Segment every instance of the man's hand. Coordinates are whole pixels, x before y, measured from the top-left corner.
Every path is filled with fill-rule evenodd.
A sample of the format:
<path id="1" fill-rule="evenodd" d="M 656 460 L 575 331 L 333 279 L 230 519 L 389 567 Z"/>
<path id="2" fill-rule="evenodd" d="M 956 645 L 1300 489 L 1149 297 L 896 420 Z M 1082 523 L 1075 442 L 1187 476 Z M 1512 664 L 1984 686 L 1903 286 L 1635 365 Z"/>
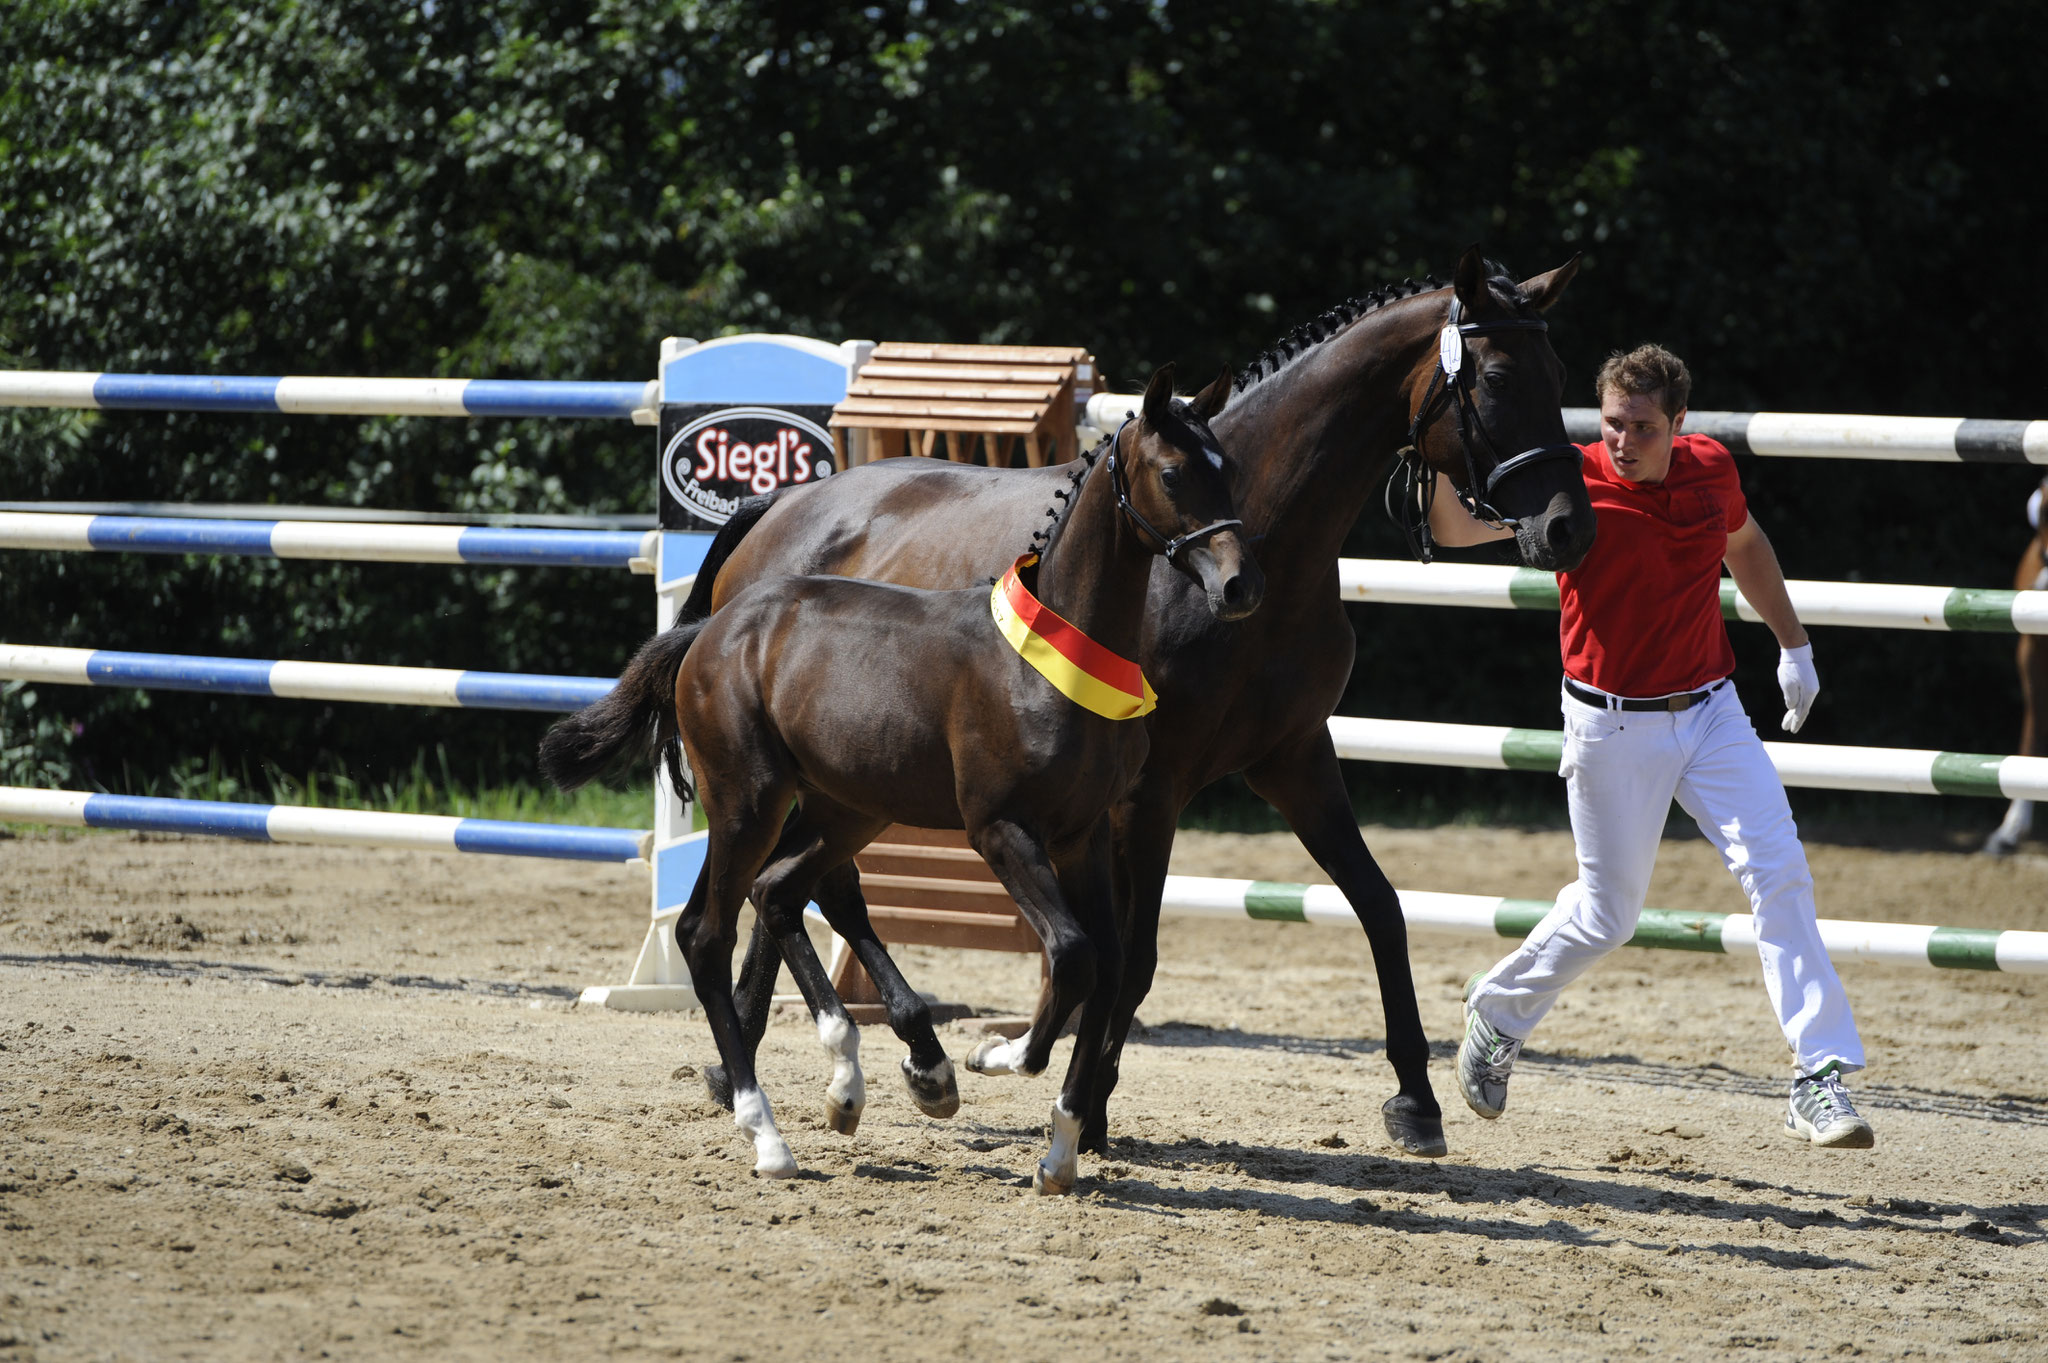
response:
<path id="1" fill-rule="evenodd" d="M 1794 648 L 1782 648 L 1776 674 L 1787 709 L 1780 726 L 1787 732 L 1796 733 L 1802 727 L 1819 691 L 1819 681 L 1813 661 L 1813 649 L 1810 643 Z"/>

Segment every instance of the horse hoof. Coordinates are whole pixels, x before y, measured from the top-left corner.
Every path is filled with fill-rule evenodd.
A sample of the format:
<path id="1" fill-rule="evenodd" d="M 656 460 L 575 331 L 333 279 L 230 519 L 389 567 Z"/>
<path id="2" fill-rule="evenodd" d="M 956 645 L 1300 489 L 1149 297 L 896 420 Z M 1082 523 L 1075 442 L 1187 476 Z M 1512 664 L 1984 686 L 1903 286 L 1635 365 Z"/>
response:
<path id="1" fill-rule="evenodd" d="M 965 1059 L 964 1064 L 972 1072 L 987 1076 L 1011 1076 L 1020 1073 L 1015 1064 L 1014 1042 L 1000 1037 L 991 1037 L 978 1044 Z"/>
<path id="2" fill-rule="evenodd" d="M 734 1101 L 732 1087 L 727 1073 L 722 1065 L 709 1065 L 704 1068 L 702 1074 L 710 1098 L 727 1111 L 734 1111 Z"/>
<path id="3" fill-rule="evenodd" d="M 858 1105 L 837 1100 L 828 1095 L 825 1106 L 825 1120 L 830 1129 L 843 1136 L 853 1136 L 857 1131 L 865 1105 Z"/>
<path id="4" fill-rule="evenodd" d="M 909 1057 L 904 1057 L 901 1068 L 906 1085 L 917 1107 L 927 1116 L 939 1119 L 951 1118 L 959 1111 L 960 1097 L 956 1077 L 950 1060 L 945 1060 L 928 1072 L 917 1069 Z"/>
<path id="5" fill-rule="evenodd" d="M 757 1178 L 780 1180 L 794 1177 L 798 1171 L 798 1166 L 792 1155 L 785 1149 L 777 1155 L 762 1155 L 758 1157 L 753 1172 Z"/>
<path id="6" fill-rule="evenodd" d="M 1420 1157 L 1437 1158 L 1445 1156 L 1448 1152 L 1440 1111 L 1425 1111 L 1420 1101 L 1404 1094 L 1397 1094 L 1383 1105 L 1382 1114 L 1387 1133 L 1396 1145 L 1407 1154 Z"/>
<path id="7" fill-rule="evenodd" d="M 1042 1163 L 1035 1168 L 1032 1185 L 1035 1192 L 1041 1195 L 1051 1196 L 1071 1194 L 1074 1181 L 1070 1178 L 1062 1179 Z"/>

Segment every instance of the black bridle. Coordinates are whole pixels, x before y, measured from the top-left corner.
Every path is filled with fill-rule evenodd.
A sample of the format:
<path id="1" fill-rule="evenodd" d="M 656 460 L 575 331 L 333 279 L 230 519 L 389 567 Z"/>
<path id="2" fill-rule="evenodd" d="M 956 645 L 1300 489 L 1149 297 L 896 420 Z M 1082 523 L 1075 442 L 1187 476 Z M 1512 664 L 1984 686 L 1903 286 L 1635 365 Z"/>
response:
<path id="1" fill-rule="evenodd" d="M 1161 545 L 1160 551 L 1169 563 L 1177 567 L 1175 557 L 1182 548 L 1232 527 L 1241 527 L 1243 523 L 1240 519 L 1218 520 L 1176 537 L 1170 537 L 1155 527 L 1137 510 L 1128 497 L 1126 484 L 1119 463 L 1118 454 L 1122 432 L 1136 417 L 1127 417 L 1109 441 L 1108 469 L 1119 508 L 1133 524 Z"/>
<path id="2" fill-rule="evenodd" d="M 1418 449 L 1422 433 L 1448 403 L 1456 405 L 1459 439 L 1466 466 L 1467 486 L 1452 488 L 1461 505 L 1474 518 L 1497 529 L 1519 528 L 1520 521 L 1499 511 L 1491 500 L 1504 478 L 1542 463 L 1566 459 L 1581 460 L 1581 451 L 1570 443 L 1540 445 L 1504 459 L 1481 419 L 1464 362 L 1468 337 L 1507 331 L 1547 331 L 1547 321 L 1537 317 L 1516 317 L 1487 322 L 1461 322 L 1462 301 L 1453 293 L 1446 325 L 1439 334 L 1438 359 L 1430 384 L 1411 421 L 1405 446 L 1396 453 L 1399 462 L 1387 486 L 1387 510 L 1408 538 L 1412 552 L 1423 564 L 1432 561 L 1434 542 L 1427 523 L 1437 480 Z M 1474 433 L 1493 463 L 1490 472 L 1481 480 L 1475 449 Z"/>

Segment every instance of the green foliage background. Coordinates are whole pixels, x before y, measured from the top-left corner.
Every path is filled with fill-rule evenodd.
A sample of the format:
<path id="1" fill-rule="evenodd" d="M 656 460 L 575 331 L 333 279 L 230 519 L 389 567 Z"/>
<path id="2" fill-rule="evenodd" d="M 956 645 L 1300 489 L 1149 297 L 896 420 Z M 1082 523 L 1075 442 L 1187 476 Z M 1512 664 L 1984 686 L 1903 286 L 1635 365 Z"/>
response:
<path id="1" fill-rule="evenodd" d="M 1578 401 L 1605 351 L 1653 337 L 1693 361 L 1699 407 L 2029 417 L 2042 411 L 2041 178 L 2025 164 L 2044 129 L 2032 73 L 2048 14 L 2019 0 L 1978 5 L 1304 0 L 1033 5 L 913 0 L 871 6 L 683 0 L 650 3 L 16 0 L 0 33 L 0 365 L 57 370 L 645 379 L 661 337 L 779 329 L 818 336 L 1085 343 L 1126 381 L 1160 362 L 1239 363 L 1343 295 L 1450 265 L 1468 241 L 1529 274 L 1584 250 L 1585 270 L 1553 320 Z M 614 672 L 650 623 L 645 581 L 567 570 L 457 570 L 9 552 L 0 562 L 0 638 L 57 645 L 593 674 Z M 0 411 L 0 500 L 252 502 L 529 514 L 652 510 L 651 435 L 619 424 Z M 133 790 L 181 760 L 390 780 L 438 744 L 481 783 L 528 778 L 540 717 L 47 688 L 1 696 L 10 766 L 70 764 L 73 784 Z M 2023 538 L 2024 471 L 1778 462 L 1747 468 L 1753 503 L 1793 576 L 2003 586 Z M 2008 751 L 2018 712 L 2007 639 L 1821 631 L 1825 697 L 1807 735 L 1820 740 Z M 1553 725 L 1551 618 L 1378 609 L 1356 615 L 1363 639 L 1350 713 Z M 1460 799 L 1501 778 L 1360 767 L 1360 782 Z M 1774 718 L 1767 639 L 1738 628 L 1751 713 Z M 1397 555 L 1397 540 L 1370 515 L 1354 534 L 1356 552 Z"/>

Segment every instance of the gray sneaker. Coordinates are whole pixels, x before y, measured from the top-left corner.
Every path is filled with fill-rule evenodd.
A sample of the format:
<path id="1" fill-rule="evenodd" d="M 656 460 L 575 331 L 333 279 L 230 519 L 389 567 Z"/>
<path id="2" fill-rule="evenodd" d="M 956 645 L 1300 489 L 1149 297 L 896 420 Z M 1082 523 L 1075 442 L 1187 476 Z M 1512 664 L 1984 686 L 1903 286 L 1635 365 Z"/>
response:
<path id="1" fill-rule="evenodd" d="M 1824 1148 L 1865 1149 L 1874 1146 L 1874 1132 L 1870 1122 L 1856 1111 L 1843 1084 L 1838 1063 L 1831 1062 L 1816 1073 L 1795 1079 L 1792 1084 L 1784 1130 L 1786 1135 Z"/>
<path id="2" fill-rule="evenodd" d="M 1504 1112 L 1509 1077 L 1523 1041 L 1498 1032 L 1470 1004 L 1472 985 L 1481 977 L 1476 974 L 1466 987 L 1465 1032 L 1457 1057 L 1457 1076 L 1459 1087 L 1469 1107 L 1482 1118 L 1496 1119 Z"/>

